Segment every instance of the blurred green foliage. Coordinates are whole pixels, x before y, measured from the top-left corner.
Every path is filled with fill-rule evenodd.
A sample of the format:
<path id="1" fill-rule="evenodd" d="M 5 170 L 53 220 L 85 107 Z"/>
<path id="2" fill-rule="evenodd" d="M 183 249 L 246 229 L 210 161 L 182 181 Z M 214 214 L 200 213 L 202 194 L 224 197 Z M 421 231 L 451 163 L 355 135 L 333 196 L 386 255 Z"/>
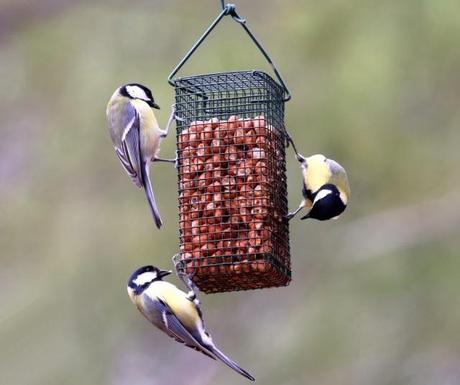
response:
<path id="1" fill-rule="evenodd" d="M 294 97 L 286 106 L 287 125 L 305 155 L 320 152 L 339 161 L 348 168 L 353 195 L 348 211 L 338 221 L 327 223 L 293 221 L 291 227 L 293 282 L 288 288 L 202 296 L 207 323 L 219 346 L 265 385 L 327 384 L 386 385 L 460 384 L 459 292 L 460 288 L 460 173 L 460 108 L 460 3 L 454 0 L 364 1 L 267 1 L 237 2 L 237 8 L 275 60 Z M 167 165 L 156 165 L 152 171 L 156 193 L 165 224 L 161 232 L 155 231 L 143 194 L 134 187 L 116 159 L 105 126 L 105 104 L 115 88 L 124 82 L 139 81 L 151 87 L 162 108 L 157 116 L 165 124 L 174 92 L 166 81 L 169 72 L 219 11 L 218 1 L 105 1 L 101 2 L 40 0 L 35 2 L 4 0 L 0 5 L 0 243 L 1 247 L 0 292 L 0 383 L 5 385 L 142 384 L 233 384 L 245 381 L 223 366 L 173 342 L 145 322 L 128 300 L 124 285 L 132 269 L 149 262 L 166 267 L 177 250 L 178 232 L 175 170 Z M 241 69 L 269 69 L 237 25 L 226 19 L 181 73 L 190 74 Z M 290 208 L 296 207 L 300 198 L 298 166 L 290 152 L 289 167 Z M 163 145 L 163 156 L 172 156 L 175 146 L 173 135 Z"/>

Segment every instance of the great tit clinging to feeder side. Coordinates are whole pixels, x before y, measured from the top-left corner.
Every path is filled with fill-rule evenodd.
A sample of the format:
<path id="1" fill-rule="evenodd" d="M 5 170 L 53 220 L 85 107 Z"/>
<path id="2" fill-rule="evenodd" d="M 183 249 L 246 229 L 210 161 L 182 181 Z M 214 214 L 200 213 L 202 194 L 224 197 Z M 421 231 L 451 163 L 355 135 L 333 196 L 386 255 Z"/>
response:
<path id="1" fill-rule="evenodd" d="M 143 85 L 135 83 L 131 83 L 122 86 L 117 89 L 109 100 L 106 111 L 109 132 L 117 155 L 122 165 L 137 186 L 144 188 L 154 221 L 159 229 L 163 224 L 156 203 L 149 176 L 149 165 L 155 161 L 166 161 L 172 162 L 176 161 L 158 158 L 161 141 L 166 137 L 174 115 L 174 107 L 165 130 L 160 129 L 152 108 L 161 109 L 155 101 L 151 91 Z"/>
<path id="2" fill-rule="evenodd" d="M 144 266 L 134 271 L 129 279 L 127 288 L 130 299 L 150 322 L 175 340 L 202 353 L 211 358 L 219 360 L 251 381 L 256 379 L 217 349 L 210 335 L 205 329 L 201 311 L 193 294 L 187 294 L 170 283 L 163 281 L 162 278 L 169 275 L 172 271 L 165 271 L 152 266 Z"/>
<path id="3" fill-rule="evenodd" d="M 350 195 L 350 189 L 346 172 L 344 168 L 334 160 L 328 159 L 323 155 L 317 154 L 306 158 L 300 155 L 296 156 L 301 165 L 303 180 L 302 194 L 303 198 L 297 210 L 288 214 L 287 218 L 291 220 L 303 207 L 310 211 L 300 219 L 312 218 L 319 220 L 337 219 L 345 209 Z"/>

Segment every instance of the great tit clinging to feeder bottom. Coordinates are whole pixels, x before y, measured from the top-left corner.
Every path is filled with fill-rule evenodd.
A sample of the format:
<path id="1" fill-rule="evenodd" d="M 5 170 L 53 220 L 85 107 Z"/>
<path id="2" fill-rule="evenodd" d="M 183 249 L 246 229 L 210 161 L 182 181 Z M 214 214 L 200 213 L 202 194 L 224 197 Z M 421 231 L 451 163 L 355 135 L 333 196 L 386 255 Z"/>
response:
<path id="1" fill-rule="evenodd" d="M 287 218 L 292 219 L 303 207 L 310 211 L 300 219 L 312 218 L 319 220 L 337 219 L 345 209 L 350 195 L 350 189 L 346 172 L 344 168 L 338 163 L 320 154 L 316 154 L 309 157 L 303 157 L 301 154 L 296 156 L 301 165 L 303 180 L 302 194 L 303 198 L 299 206 L 295 211 L 288 214 Z"/>
<path id="2" fill-rule="evenodd" d="M 129 279 L 127 288 L 129 297 L 139 310 L 151 323 L 176 340 L 200 352 L 213 359 L 219 360 L 251 381 L 256 379 L 217 349 L 210 335 L 205 329 L 201 311 L 193 295 L 187 294 L 168 282 L 163 281 L 162 278 L 169 275 L 172 271 L 165 271 L 152 266 L 144 266 L 134 271 Z"/>
<path id="3" fill-rule="evenodd" d="M 160 109 L 159 105 L 155 102 L 151 91 L 143 85 L 135 83 L 131 83 L 122 86 L 117 89 L 109 100 L 106 111 L 109 132 L 117 155 L 123 167 L 138 187 L 144 188 L 154 221 L 159 229 L 163 224 L 156 203 L 149 176 L 149 167 L 151 162 L 158 161 L 176 162 L 174 159 L 163 159 L 158 157 L 161 142 L 167 135 L 174 116 L 174 106 L 166 128 L 162 131 L 151 108 Z"/>

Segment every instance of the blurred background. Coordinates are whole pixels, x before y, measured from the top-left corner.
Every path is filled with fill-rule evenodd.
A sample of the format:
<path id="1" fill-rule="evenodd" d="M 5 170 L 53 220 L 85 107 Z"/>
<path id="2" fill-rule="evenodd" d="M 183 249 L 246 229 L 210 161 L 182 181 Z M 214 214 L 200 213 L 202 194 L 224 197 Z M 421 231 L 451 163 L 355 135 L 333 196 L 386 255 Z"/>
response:
<path id="1" fill-rule="evenodd" d="M 456 0 L 360 1 L 238 0 L 237 9 L 275 60 L 294 98 L 286 106 L 286 124 L 304 154 L 321 152 L 343 164 L 348 170 L 353 195 L 348 209 L 338 222 L 291 221 L 293 282 L 286 288 L 202 296 L 206 322 L 219 346 L 257 378 L 259 384 L 460 385 L 460 129 L 460 3 Z M 151 87 L 160 106 L 159 121 L 165 125 L 174 93 L 165 78 L 220 10 L 219 1 L 137 1 L 3 0 L 0 4 L 0 383 L 6 385 L 141 384 L 243 384 L 246 380 L 220 364 L 178 344 L 150 326 L 128 300 L 125 287 L 128 276 L 136 267 L 150 262 L 166 268 L 178 247 L 178 224 L 175 169 L 162 163 L 152 169 L 157 199 L 166 224 L 160 233 L 154 228 L 143 193 L 135 188 L 118 163 L 106 130 L 105 105 L 116 87 L 135 80 Z M 182 75 L 241 69 L 270 70 L 237 23 L 226 19 L 182 71 Z M 300 197 L 299 167 L 290 151 L 288 169 L 290 209 L 297 207 Z M 162 156 L 173 157 L 175 142 L 173 134 L 162 145 Z"/>

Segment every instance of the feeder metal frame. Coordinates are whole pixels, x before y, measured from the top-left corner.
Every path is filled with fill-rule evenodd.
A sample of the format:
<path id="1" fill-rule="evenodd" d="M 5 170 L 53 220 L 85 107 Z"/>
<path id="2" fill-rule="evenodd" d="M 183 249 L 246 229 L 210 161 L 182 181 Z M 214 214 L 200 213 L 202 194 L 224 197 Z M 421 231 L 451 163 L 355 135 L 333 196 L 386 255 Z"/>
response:
<path id="1" fill-rule="evenodd" d="M 169 75 L 168 81 L 175 89 L 177 137 L 180 243 L 180 253 L 175 260 L 176 271 L 182 276 L 189 276 L 200 289 L 207 293 L 252 289 L 288 285 L 291 279 L 289 239 L 285 149 L 290 142 L 296 152 L 295 146 L 284 124 L 284 105 L 291 96 L 275 64 L 248 27 L 246 21 L 237 13 L 234 5 L 222 2 L 222 11 Z M 184 77 L 175 77 L 183 66 L 224 17 L 229 15 L 243 28 L 271 66 L 278 82 L 262 71 L 240 71 L 199 75 Z"/>
<path id="2" fill-rule="evenodd" d="M 207 293 L 261 288 L 287 285 L 291 278 L 288 222 L 286 216 L 288 212 L 284 130 L 284 89 L 266 73 L 259 71 L 235 71 L 178 78 L 175 82 L 176 98 L 177 131 L 179 176 L 178 180 L 181 259 L 177 265 L 178 273 L 190 275 L 194 283 L 203 291 Z M 234 160 L 229 160 L 229 151 L 238 152 Z M 207 129 L 210 136 L 204 140 L 203 132 Z"/>
<path id="3" fill-rule="evenodd" d="M 245 19 L 243 19 L 236 11 L 235 4 L 228 4 L 224 6 L 222 1 L 222 6 L 223 10 L 192 47 L 171 73 L 168 78 L 168 82 L 174 87 L 176 86 L 174 77 L 183 66 L 217 25 L 225 16 L 230 15 L 234 21 L 240 24 L 263 55 L 273 70 L 279 82 L 284 90 L 284 94 L 283 101 L 286 102 L 292 99 L 290 93 L 275 64 L 258 40 L 250 30 Z"/>

